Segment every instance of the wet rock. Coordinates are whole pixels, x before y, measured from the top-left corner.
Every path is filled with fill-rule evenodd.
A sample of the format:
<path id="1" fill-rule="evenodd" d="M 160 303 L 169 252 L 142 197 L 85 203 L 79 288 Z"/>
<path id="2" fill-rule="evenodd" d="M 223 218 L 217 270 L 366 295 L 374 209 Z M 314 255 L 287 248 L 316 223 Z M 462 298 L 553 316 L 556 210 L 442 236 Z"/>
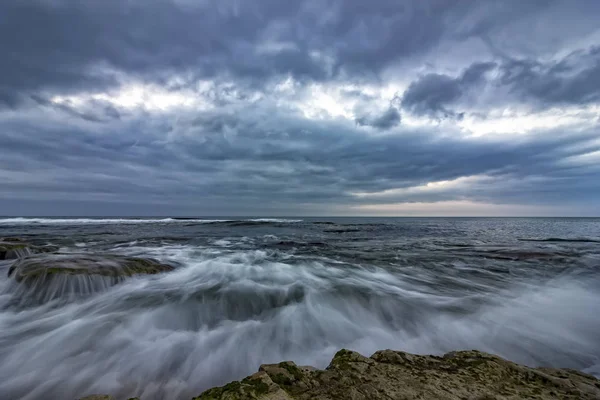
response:
<path id="1" fill-rule="evenodd" d="M 47 278 L 58 275 L 92 275 L 112 277 L 127 277 L 139 274 L 155 274 L 174 270 L 172 266 L 164 264 L 152 259 L 116 256 L 112 255 L 64 254 L 49 254 L 25 257 L 15 262 L 10 268 L 8 274 L 18 281 Z"/>
<path id="2" fill-rule="evenodd" d="M 15 259 L 33 254 L 42 253 L 54 252 L 58 250 L 58 248 L 54 246 L 36 246 L 21 239 L 17 238 L 0 238 L 0 260 L 8 260 Z"/>
<path id="3" fill-rule="evenodd" d="M 236 381 L 230 383 L 222 387 L 211 389 L 192 399 L 195 400 L 232 399 L 230 400 L 241 399 L 257 399 L 280 400 L 292 400 L 293 398 L 288 393 L 272 380 L 271 376 L 266 371 L 260 371 L 246 378 L 240 382 Z"/>
<path id="4" fill-rule="evenodd" d="M 15 259 L 26 255 L 31 254 L 27 244 L 19 242 L 4 241 L 0 241 L 0 260 L 6 260 Z"/>
<path id="5" fill-rule="evenodd" d="M 152 259 L 128 257 L 111 255 L 65 254 L 47 254 L 24 257 L 18 260 L 9 268 L 8 276 L 12 278 L 12 299 L 11 304 L 19 306 L 28 306 L 40 304 L 55 299 L 61 299 L 68 300 L 104 291 L 134 275 L 152 275 L 170 271 L 175 268 Z"/>
<path id="6" fill-rule="evenodd" d="M 14 237 L 3 237 L 5 238 L 1 238 L 0 241 L 9 242 L 24 242 L 26 241 L 20 238 Z"/>
<path id="7" fill-rule="evenodd" d="M 492 400 L 541 399 L 600 399 L 600 381 L 592 376 L 568 369 L 530 368 L 513 363 L 496 356 L 477 351 L 462 351 L 449 353 L 442 357 L 415 355 L 398 351 L 385 350 L 368 357 L 346 350 L 340 350 L 325 371 L 307 367 L 298 367 L 292 361 L 261 366 L 258 373 L 239 382 L 233 382 L 225 386 L 208 390 L 194 399 L 201 400 L 229 399 L 233 400 L 254 399 L 340 400 L 344 399 L 363 400 L 396 399 Z"/>

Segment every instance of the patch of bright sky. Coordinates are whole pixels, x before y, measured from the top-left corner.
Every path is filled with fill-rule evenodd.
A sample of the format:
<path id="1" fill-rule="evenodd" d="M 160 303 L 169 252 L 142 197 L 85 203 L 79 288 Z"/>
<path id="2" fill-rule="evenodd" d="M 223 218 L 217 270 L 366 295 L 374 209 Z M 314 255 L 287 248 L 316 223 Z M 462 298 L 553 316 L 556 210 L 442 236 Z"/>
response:
<path id="1" fill-rule="evenodd" d="M 306 118 L 313 119 L 322 119 L 328 117 L 343 117 L 352 120 L 353 116 L 351 109 L 355 101 L 349 99 L 345 99 L 336 94 L 335 91 L 328 90 L 321 85 L 312 85 L 309 89 L 309 94 L 301 106 L 303 112 Z"/>
<path id="2" fill-rule="evenodd" d="M 50 99 L 53 102 L 58 104 L 67 103 L 72 106 L 77 107 L 83 107 L 94 100 L 106 102 L 118 108 L 129 109 L 144 109 L 150 111 L 169 111 L 177 109 L 188 108 L 193 107 L 197 108 L 210 107 L 210 103 L 206 102 L 203 98 L 196 95 L 190 91 L 171 91 L 156 85 L 148 85 L 137 83 L 122 86 L 116 90 L 110 92 L 92 93 L 85 93 L 67 96 L 55 96 Z"/>
<path id="3" fill-rule="evenodd" d="M 405 89 L 394 84 L 390 84 L 380 87 L 369 85 L 360 85 L 344 84 L 346 85 L 313 83 L 303 88 L 303 93 L 298 99 L 295 104 L 303 113 L 306 118 L 311 119 L 323 119 L 329 117 L 342 117 L 352 121 L 358 116 L 354 114 L 358 110 L 373 108 L 380 112 L 386 110 L 396 93 L 401 92 Z M 372 99 L 366 100 L 358 96 L 347 94 L 352 91 L 356 91 L 368 96 L 372 96 Z"/>
<path id="4" fill-rule="evenodd" d="M 360 198 L 376 198 L 397 196 L 410 194 L 439 192 L 451 189 L 465 188 L 475 183 L 491 180 L 492 178 L 485 175 L 475 175 L 471 176 L 460 177 L 452 180 L 436 181 L 429 182 L 423 185 L 401 188 L 392 189 L 376 192 L 354 192 L 350 194 Z"/>
<path id="5" fill-rule="evenodd" d="M 402 126 L 420 128 L 431 126 L 439 127 L 444 124 L 461 129 L 465 134 L 476 137 L 493 134 L 525 134 L 538 130 L 567 126 L 574 127 L 588 127 L 595 123 L 600 116 L 600 105 L 563 107 L 537 111 L 533 111 L 527 107 L 504 107 L 499 105 L 489 109 L 484 108 L 466 110 L 463 120 L 448 119 L 442 120 L 425 116 L 417 116 L 406 112 L 402 112 Z M 396 81 L 381 86 L 350 84 L 330 84 L 314 83 L 303 86 L 289 76 L 275 86 L 274 95 L 283 97 L 277 101 L 298 108 L 307 119 L 344 118 L 354 122 L 357 112 L 383 112 L 394 98 L 401 96 L 407 86 L 405 83 Z M 352 90 L 373 97 L 369 101 L 349 94 Z M 486 115 L 481 117 L 476 115 Z"/>
<path id="6" fill-rule="evenodd" d="M 351 208 L 356 215 L 385 216 L 497 216 L 542 216 L 563 215 L 565 210 L 552 206 L 509 204 L 496 204 L 477 202 L 466 200 L 458 200 L 454 201 L 397 203 L 383 204 L 372 204 L 352 206 Z M 585 210 L 578 210 L 582 212 Z"/>
<path id="7" fill-rule="evenodd" d="M 489 110 L 484 118 L 480 118 L 467 114 L 462 120 L 457 122 L 457 126 L 474 136 L 482 136 L 488 134 L 500 134 L 504 133 L 511 134 L 526 134 L 533 131 L 545 129 L 553 129 L 566 126 L 574 127 L 578 126 L 585 127 L 589 127 L 596 124 L 596 120 L 600 117 L 600 106 L 594 105 L 587 107 L 576 106 L 570 107 L 553 108 L 536 112 L 530 112 L 522 110 L 510 108 L 498 109 Z"/>
<path id="8" fill-rule="evenodd" d="M 577 155 L 568 157 L 560 161 L 560 163 L 569 166 L 580 166 L 584 165 L 595 166 L 600 166 L 600 150 L 596 150 L 598 151 L 593 151 L 582 154 Z"/>
<path id="9" fill-rule="evenodd" d="M 392 81 L 384 85 L 365 84 L 313 83 L 304 85 L 291 77 L 287 77 L 274 84 L 271 94 L 277 105 L 290 106 L 301 111 L 305 118 L 319 120 L 333 118 L 343 118 L 353 122 L 360 115 L 356 114 L 380 113 L 386 110 L 394 98 L 402 95 L 406 87 L 406 82 Z M 572 127 L 589 127 L 597 123 L 600 116 L 600 105 L 591 105 L 554 108 L 540 111 L 532 111 L 526 108 L 502 107 L 466 110 L 463 120 L 446 119 L 441 120 L 425 116 L 416 116 L 406 112 L 402 112 L 402 126 L 417 128 L 445 125 L 461 129 L 466 135 L 479 136 L 494 134 L 526 134 L 533 131 L 567 126 Z M 53 96 L 50 101 L 60 104 L 67 104 L 73 107 L 85 107 L 94 101 L 101 101 L 126 110 L 141 109 L 151 112 L 176 112 L 180 110 L 189 110 L 200 111 L 214 108 L 214 100 L 210 96 L 211 89 L 219 93 L 219 87 L 213 81 L 199 81 L 193 89 L 169 90 L 158 85 L 135 83 L 125 85 L 118 89 L 104 93 L 86 93 L 68 96 Z M 263 94 L 256 93 L 251 96 L 237 98 L 242 102 L 259 101 Z M 235 101 L 237 92 L 235 82 L 228 86 L 229 100 Z M 348 94 L 354 91 L 369 96 L 370 99 Z M 479 113 L 485 117 L 477 117 Z"/>

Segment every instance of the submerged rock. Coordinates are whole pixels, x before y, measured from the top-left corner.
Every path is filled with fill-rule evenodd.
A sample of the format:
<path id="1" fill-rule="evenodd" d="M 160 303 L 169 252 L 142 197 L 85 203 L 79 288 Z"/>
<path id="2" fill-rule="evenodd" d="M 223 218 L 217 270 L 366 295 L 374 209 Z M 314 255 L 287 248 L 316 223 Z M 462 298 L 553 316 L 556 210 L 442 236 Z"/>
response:
<path id="1" fill-rule="evenodd" d="M 152 259 L 119 256 L 113 255 L 65 254 L 48 254 L 50 255 L 32 256 L 26 257 L 17 261 L 10 267 L 8 275 L 13 277 L 18 281 L 33 279 L 46 278 L 57 275 L 93 275 L 115 277 L 126 277 L 138 274 L 154 274 L 174 270 L 172 266 L 164 264 Z"/>
<path id="2" fill-rule="evenodd" d="M 17 238 L 0 238 L 0 260 L 8 260 L 15 259 L 33 254 L 42 253 L 54 252 L 58 250 L 58 248 L 54 246 L 36 246 L 21 239 Z"/>
<path id="3" fill-rule="evenodd" d="M 150 259 L 110 255 L 68 254 L 46 254 L 25 257 L 18 260 L 9 268 L 8 276 L 13 278 L 13 296 L 20 305 L 31 303 L 38 304 L 57 298 L 86 295 L 102 291 L 134 275 L 149 275 L 172 271 L 175 267 Z"/>
<path id="4" fill-rule="evenodd" d="M 600 399 L 600 381 L 592 376 L 568 369 L 530 368 L 513 363 L 496 356 L 477 351 L 464 351 L 449 353 L 442 357 L 415 355 L 398 351 L 385 350 L 377 352 L 369 358 L 348 350 L 340 350 L 325 371 L 307 367 L 299 367 L 292 362 L 261 366 L 259 372 L 241 381 L 232 382 L 225 386 L 208 390 L 193 400 L 241 400 L 245 399 L 284 400 L 307 400 L 311 399 L 328 400 L 351 399 L 355 400 L 402 399 L 484 400 L 533 399 Z"/>

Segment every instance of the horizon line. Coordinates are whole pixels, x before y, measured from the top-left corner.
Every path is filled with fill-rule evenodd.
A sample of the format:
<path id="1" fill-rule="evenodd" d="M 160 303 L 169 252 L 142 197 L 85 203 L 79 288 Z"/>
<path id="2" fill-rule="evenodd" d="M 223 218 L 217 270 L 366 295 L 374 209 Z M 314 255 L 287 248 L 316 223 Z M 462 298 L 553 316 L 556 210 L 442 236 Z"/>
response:
<path id="1" fill-rule="evenodd" d="M 581 216 L 549 215 L 530 215 L 532 216 L 516 215 L 497 216 L 491 215 L 376 215 L 372 216 L 366 215 L 307 215 L 303 216 L 299 215 L 214 215 L 196 216 L 192 215 L 188 216 L 152 215 L 79 215 L 72 216 L 58 215 L 0 215 L 0 219 L 8 219 L 21 218 L 25 219 L 46 218 L 52 219 L 56 218 L 73 219 L 87 218 L 90 219 L 115 219 L 119 218 L 124 219 L 179 219 L 183 220 L 188 219 L 203 219 L 226 218 L 250 218 L 254 219 L 263 218 L 362 218 L 600 218 L 600 215 Z"/>

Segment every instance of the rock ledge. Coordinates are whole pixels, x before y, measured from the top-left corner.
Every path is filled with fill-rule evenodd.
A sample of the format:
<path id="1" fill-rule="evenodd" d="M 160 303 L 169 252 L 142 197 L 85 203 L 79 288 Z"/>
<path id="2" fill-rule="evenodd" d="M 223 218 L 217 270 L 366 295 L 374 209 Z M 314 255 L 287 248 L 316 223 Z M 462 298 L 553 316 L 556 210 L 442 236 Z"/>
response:
<path id="1" fill-rule="evenodd" d="M 419 399 L 464 400 L 570 399 L 575 400 L 600 399 L 600 381 L 592 376 L 571 369 L 530 368 L 508 361 L 493 355 L 477 351 L 461 351 L 449 353 L 442 357 L 415 355 L 399 351 L 382 350 L 367 358 L 350 350 L 340 350 L 325 370 L 299 366 L 289 361 L 276 364 L 262 365 L 258 372 L 240 381 L 235 381 L 223 386 L 206 391 L 192 400 L 384 400 L 413 400 Z"/>
<path id="2" fill-rule="evenodd" d="M 54 252 L 58 250 L 58 247 L 54 246 L 37 246 L 18 238 L 0 238 L 0 260 L 11 260 L 26 256 L 33 254 Z"/>

